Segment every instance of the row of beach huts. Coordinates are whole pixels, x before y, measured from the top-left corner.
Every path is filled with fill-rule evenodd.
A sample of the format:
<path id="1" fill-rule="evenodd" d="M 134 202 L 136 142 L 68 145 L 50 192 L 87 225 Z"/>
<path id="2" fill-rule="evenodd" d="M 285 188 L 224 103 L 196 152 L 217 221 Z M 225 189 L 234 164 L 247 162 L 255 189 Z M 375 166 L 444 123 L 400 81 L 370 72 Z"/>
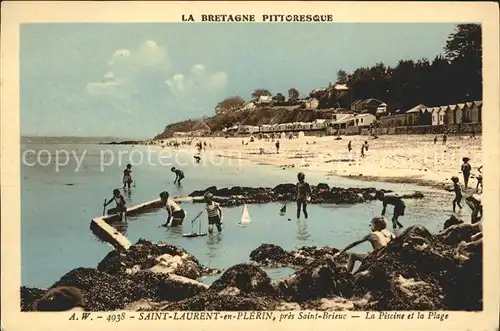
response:
<path id="1" fill-rule="evenodd" d="M 336 134 L 340 132 L 354 133 L 361 132 L 362 129 L 373 128 L 388 128 L 422 126 L 438 126 L 471 123 L 482 123 L 482 101 L 472 101 L 470 102 L 460 103 L 453 105 L 437 106 L 431 107 L 421 104 L 414 107 L 405 112 L 398 110 L 390 114 L 384 115 L 377 113 L 373 114 L 367 112 L 359 114 L 345 111 L 332 114 L 330 119 L 317 119 L 311 122 L 302 122 L 267 124 L 257 126 L 245 125 L 236 125 L 223 129 L 221 135 L 234 135 L 239 134 L 244 135 L 261 133 L 300 132 L 300 131 L 313 133 L 318 131 L 328 134 Z M 215 134 L 207 128 L 205 129 L 189 132 L 175 132 L 174 137 L 200 137 Z"/>

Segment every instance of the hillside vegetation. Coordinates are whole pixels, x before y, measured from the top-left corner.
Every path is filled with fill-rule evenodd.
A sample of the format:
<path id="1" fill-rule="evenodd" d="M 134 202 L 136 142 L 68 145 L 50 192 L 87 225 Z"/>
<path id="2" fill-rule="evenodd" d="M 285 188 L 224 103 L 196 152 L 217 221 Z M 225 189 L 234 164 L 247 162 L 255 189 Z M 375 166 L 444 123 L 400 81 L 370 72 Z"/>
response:
<path id="1" fill-rule="evenodd" d="M 183 132 L 194 131 L 205 128 L 203 122 L 207 124 L 213 132 L 220 131 L 225 128 L 233 126 L 237 124 L 244 125 L 252 125 L 256 126 L 266 124 L 273 124 L 297 122 L 309 122 L 318 119 L 331 119 L 332 111 L 319 111 L 300 109 L 293 110 L 283 109 L 258 108 L 253 110 L 244 110 L 237 112 L 231 112 L 223 114 L 218 114 L 210 118 L 203 120 L 189 120 L 171 124 L 166 126 L 163 132 L 157 135 L 155 139 L 171 138 L 175 132 Z"/>

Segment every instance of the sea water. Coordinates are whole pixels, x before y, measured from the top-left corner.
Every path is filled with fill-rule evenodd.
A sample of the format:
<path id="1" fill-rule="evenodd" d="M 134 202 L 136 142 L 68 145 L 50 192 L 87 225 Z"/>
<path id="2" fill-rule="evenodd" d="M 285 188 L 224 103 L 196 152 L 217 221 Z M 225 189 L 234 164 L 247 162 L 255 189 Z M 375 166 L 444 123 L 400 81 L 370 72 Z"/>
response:
<path id="1" fill-rule="evenodd" d="M 96 267 L 98 263 L 112 248 L 95 237 L 89 229 L 91 219 L 102 214 L 104 198 L 111 198 L 112 190 L 122 186 L 122 172 L 129 160 L 124 157 L 121 164 L 116 160 L 111 165 L 101 168 L 102 151 L 112 151 L 115 155 L 122 151 L 145 153 L 147 146 L 98 145 L 92 141 L 24 141 L 21 145 L 21 158 L 26 150 L 33 155 L 24 154 L 27 164 L 21 163 L 21 242 L 22 286 L 48 287 L 69 271 L 78 267 Z M 198 203 L 182 203 L 188 215 L 181 228 L 165 228 L 159 226 L 166 221 L 166 211 L 160 210 L 130 218 L 120 228 L 133 244 L 140 238 L 179 245 L 198 258 L 202 264 L 223 270 L 235 264 L 249 262 L 249 253 L 263 243 L 272 243 L 289 250 L 304 246 L 329 246 L 341 248 L 367 234 L 371 217 L 379 215 L 382 207 L 380 202 L 374 201 L 355 205 L 308 205 L 309 219 L 296 220 L 294 203 L 288 204 L 286 216 L 279 216 L 280 204 L 247 205 L 252 222 L 245 226 L 238 225 L 243 207 L 224 208 L 223 232 L 197 238 L 185 238 L 181 234 L 197 231 L 200 224 L 204 233 L 207 229 L 207 218 L 205 214 L 193 225 L 190 220 L 204 207 Z M 169 191 L 171 195 L 180 196 L 214 185 L 220 188 L 234 186 L 271 187 L 281 183 L 295 183 L 297 171 L 303 171 L 311 185 L 321 182 L 340 187 L 374 187 L 404 192 L 421 189 L 426 198 L 419 200 L 408 199 L 406 214 L 399 220 L 406 226 L 419 223 L 434 232 L 442 228 L 443 223 L 450 215 L 452 194 L 411 185 L 364 182 L 319 174 L 308 168 L 282 170 L 276 167 L 250 164 L 233 159 L 218 160 L 217 164 L 192 162 L 194 151 L 180 151 L 175 156 L 186 176 L 180 187 L 173 185 L 174 175 L 170 170 L 171 165 L 162 165 L 145 162 L 132 168 L 132 175 L 137 185 L 128 193 L 123 193 L 128 206 L 155 199 L 162 190 Z M 62 150 L 74 152 L 80 162 L 71 157 L 67 164 L 56 169 L 55 155 Z M 280 278 L 292 272 L 289 268 L 266 269 L 272 278 Z M 366 243 L 355 248 L 354 251 L 368 251 L 371 247 Z M 208 277 L 202 280 L 210 284 L 217 277 Z M 209 159 L 210 149 L 201 158 Z M 392 216 L 392 208 L 388 208 L 387 216 Z M 43 149 L 49 152 L 40 154 Z"/>

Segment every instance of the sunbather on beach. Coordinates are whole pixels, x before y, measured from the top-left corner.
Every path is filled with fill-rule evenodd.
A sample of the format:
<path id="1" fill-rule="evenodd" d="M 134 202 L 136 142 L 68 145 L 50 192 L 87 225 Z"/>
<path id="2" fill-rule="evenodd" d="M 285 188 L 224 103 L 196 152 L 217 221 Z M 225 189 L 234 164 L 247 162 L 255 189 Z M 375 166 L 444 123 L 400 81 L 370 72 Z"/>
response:
<path id="1" fill-rule="evenodd" d="M 127 164 L 126 168 L 123 172 L 123 189 L 127 188 L 125 187 L 127 186 L 130 191 L 130 186 L 132 182 L 131 172 L 132 172 L 131 168 L 132 168 L 131 164 Z"/>
<path id="2" fill-rule="evenodd" d="M 116 205 L 117 206 L 113 209 L 108 210 L 111 214 L 118 213 L 119 213 L 122 219 L 126 211 L 126 203 L 124 197 L 123 197 L 118 189 L 114 189 L 113 192 L 113 196 L 109 201 L 104 204 L 104 207 L 108 206 L 108 205 L 114 201 L 115 201 Z"/>
<path id="3" fill-rule="evenodd" d="M 301 172 L 297 174 L 298 182 L 296 186 L 297 188 L 297 218 L 298 220 L 300 218 L 301 208 L 302 210 L 306 219 L 308 218 L 307 206 L 307 202 L 308 202 L 310 198 L 311 190 L 310 185 L 306 182 L 305 181 L 305 177 L 304 173 Z"/>
<path id="4" fill-rule="evenodd" d="M 164 191 L 159 194 L 163 205 L 166 209 L 168 213 L 168 217 L 166 223 L 163 225 L 166 226 L 175 227 L 182 224 L 185 217 L 185 213 L 183 209 L 174 201 L 169 196 L 169 192 Z"/>
<path id="5" fill-rule="evenodd" d="M 456 209 L 457 204 L 459 208 L 462 209 L 462 207 L 460 204 L 460 203 L 462 199 L 462 193 L 460 185 L 458 183 L 459 180 L 458 177 L 454 176 L 451 179 L 453 183 L 453 190 L 455 194 L 455 197 L 452 203 L 453 203 L 453 212 L 457 211 L 456 210 Z"/>
<path id="6" fill-rule="evenodd" d="M 374 252 L 386 246 L 391 240 L 395 238 L 395 235 L 386 229 L 387 223 L 385 217 L 376 217 L 371 220 L 371 233 L 360 239 L 348 245 L 343 249 L 334 255 L 334 258 L 344 253 L 350 249 L 359 245 L 364 242 L 369 241 L 372 246 Z M 352 272 L 354 265 L 356 261 L 363 262 L 370 253 L 350 253 L 349 258 L 347 264 L 347 271 Z"/>
<path id="7" fill-rule="evenodd" d="M 209 225 L 208 230 L 209 234 L 213 232 L 213 225 L 216 226 L 219 233 L 222 231 L 223 214 L 222 209 L 218 203 L 213 200 L 213 194 L 207 191 L 204 195 L 204 199 L 206 204 L 203 210 L 199 212 L 197 216 L 192 220 L 192 222 L 196 221 L 203 213 L 205 211 L 207 212 Z"/>
<path id="8" fill-rule="evenodd" d="M 174 167 L 172 167 L 171 170 L 173 172 L 176 174 L 176 177 L 174 181 L 174 184 L 178 184 L 180 187 L 181 181 L 181 180 L 185 178 L 184 172 L 181 170 Z"/>
<path id="9" fill-rule="evenodd" d="M 385 196 L 384 192 L 378 190 L 375 197 L 379 200 L 383 202 L 383 208 L 381 214 L 383 217 L 385 214 L 387 205 L 394 205 L 393 218 L 392 216 L 393 229 L 396 229 L 397 227 L 402 228 L 403 226 L 398 220 L 399 216 L 404 216 L 404 212 L 406 207 L 402 199 L 398 197 L 394 196 Z"/>

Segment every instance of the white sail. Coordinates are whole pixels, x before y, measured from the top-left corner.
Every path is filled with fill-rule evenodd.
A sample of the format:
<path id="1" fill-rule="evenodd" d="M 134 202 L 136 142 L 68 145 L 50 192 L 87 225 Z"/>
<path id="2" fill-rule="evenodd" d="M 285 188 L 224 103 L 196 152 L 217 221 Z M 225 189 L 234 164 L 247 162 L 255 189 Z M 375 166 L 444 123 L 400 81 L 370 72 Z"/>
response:
<path id="1" fill-rule="evenodd" d="M 245 203 L 243 210 L 240 220 L 239 224 L 245 225 L 246 224 L 250 223 L 251 220 L 250 217 L 247 206 Z"/>

